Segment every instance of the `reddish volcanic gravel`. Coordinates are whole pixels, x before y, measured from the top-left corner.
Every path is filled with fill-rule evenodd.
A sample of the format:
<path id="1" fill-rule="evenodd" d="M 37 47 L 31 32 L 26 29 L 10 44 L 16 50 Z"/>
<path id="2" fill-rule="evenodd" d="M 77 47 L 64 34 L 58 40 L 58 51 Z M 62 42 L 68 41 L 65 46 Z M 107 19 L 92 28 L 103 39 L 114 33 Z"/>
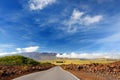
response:
<path id="1" fill-rule="evenodd" d="M 26 74 L 38 71 L 46 70 L 54 66 L 55 65 L 42 65 L 44 66 L 41 65 L 39 66 L 0 66 L 0 80 L 12 80 L 12 79 Z"/>
<path id="2" fill-rule="evenodd" d="M 116 62 L 109 64 L 102 64 L 94 63 L 90 64 L 78 65 L 72 64 L 66 65 L 62 65 L 62 68 L 72 73 L 78 77 L 82 80 L 120 80 L 117 78 L 120 78 L 119 75 L 120 77 L 120 61 L 117 62 Z"/>

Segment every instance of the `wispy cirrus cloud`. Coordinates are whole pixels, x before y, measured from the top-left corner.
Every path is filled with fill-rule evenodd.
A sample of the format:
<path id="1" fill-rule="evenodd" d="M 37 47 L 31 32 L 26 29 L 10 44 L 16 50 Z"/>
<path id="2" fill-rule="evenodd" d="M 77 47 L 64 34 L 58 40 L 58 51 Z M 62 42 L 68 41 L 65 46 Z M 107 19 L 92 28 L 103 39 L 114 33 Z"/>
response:
<path id="1" fill-rule="evenodd" d="M 5 56 L 17 54 L 17 52 L 8 52 L 10 53 L 6 52 L 2 52 L 1 51 L 0 56 Z"/>
<path id="2" fill-rule="evenodd" d="M 8 36 L 7 32 L 5 32 L 7 31 L 1 28 L 0 29 L 0 35 L 3 34 L 1 35 Z"/>
<path id="3" fill-rule="evenodd" d="M 29 2 L 29 6 L 31 10 L 41 10 L 49 5 L 50 5 L 56 2 L 56 0 L 30 0 Z"/>
<path id="4" fill-rule="evenodd" d="M 15 47 L 15 45 L 13 44 L 0 44 L 0 47 L 4 48 L 8 48 Z"/>
<path id="5" fill-rule="evenodd" d="M 100 49 L 104 50 L 115 51 L 119 51 L 120 47 L 119 48 L 120 44 L 120 33 L 117 33 L 110 35 L 104 38 L 102 38 L 98 40 L 97 40 L 95 44 L 97 44 L 101 45 L 101 48 Z"/>
<path id="6" fill-rule="evenodd" d="M 69 20 L 66 20 L 62 23 L 67 26 L 67 32 L 75 32 L 80 28 L 78 27 L 82 25 L 83 26 L 89 26 L 93 24 L 99 23 L 103 18 L 103 15 L 96 15 L 92 16 L 88 15 L 84 12 L 82 12 L 76 9 L 74 9 L 72 13 L 72 15 L 71 15 Z"/>
<path id="7" fill-rule="evenodd" d="M 86 15 L 85 12 L 82 12 L 76 9 L 74 9 L 72 14 L 70 18 L 70 20 L 68 20 L 68 25 L 78 24 L 81 25 L 89 25 L 100 22 L 102 20 L 103 16 L 101 15 L 89 16 L 91 15 Z"/>
<path id="8" fill-rule="evenodd" d="M 5 34 L 5 30 L 1 29 L 0 28 L 0 33 Z"/>
<path id="9" fill-rule="evenodd" d="M 37 46 L 28 46 L 30 47 L 22 48 L 16 48 L 16 51 L 12 52 L 9 52 L 5 51 L 7 52 L 3 51 L 0 51 L 0 56 L 4 56 L 17 54 L 27 52 L 35 52 L 36 51 L 41 47 Z M 11 45 L 3 45 L 3 47 L 7 47 L 11 48 L 13 46 Z"/>
<path id="10" fill-rule="evenodd" d="M 0 44 L 0 55 L 8 54 L 7 51 L 9 51 L 11 49 L 15 48 L 15 45 L 13 44 Z M 11 53 L 10 52 L 10 54 L 11 54 Z"/>
<path id="11" fill-rule="evenodd" d="M 31 47 L 21 48 L 17 48 L 16 50 L 21 53 L 22 52 L 34 52 L 38 50 L 39 48 L 39 46 L 29 46 Z"/>
<path id="12" fill-rule="evenodd" d="M 103 17 L 101 15 L 98 15 L 91 17 L 92 16 L 88 16 L 84 17 L 83 22 L 85 25 L 88 25 L 100 22 L 101 21 Z"/>
<path id="13" fill-rule="evenodd" d="M 101 39 L 96 42 L 100 43 L 116 43 L 120 42 L 120 33 L 116 33 L 114 34 L 109 36 Z"/>
<path id="14" fill-rule="evenodd" d="M 95 0 L 100 4 L 102 4 L 108 2 L 113 2 L 115 0 Z"/>
<path id="15" fill-rule="evenodd" d="M 16 46 L 13 44 L 0 44 L 0 52 L 5 51 L 7 49 L 14 48 Z"/>

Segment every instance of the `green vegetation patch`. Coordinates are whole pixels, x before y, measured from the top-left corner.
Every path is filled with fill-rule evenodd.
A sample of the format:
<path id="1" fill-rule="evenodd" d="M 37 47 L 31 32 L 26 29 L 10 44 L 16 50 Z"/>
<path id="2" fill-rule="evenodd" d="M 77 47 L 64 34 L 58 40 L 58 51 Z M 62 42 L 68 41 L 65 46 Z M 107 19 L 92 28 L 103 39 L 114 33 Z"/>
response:
<path id="1" fill-rule="evenodd" d="M 64 61 L 56 61 L 56 63 L 64 63 Z"/>
<path id="2" fill-rule="evenodd" d="M 39 65 L 40 63 L 34 60 L 23 56 L 16 55 L 14 56 L 9 56 L 1 57 L 0 60 L 0 66 L 5 66 L 12 65 L 10 66 L 15 65 Z"/>

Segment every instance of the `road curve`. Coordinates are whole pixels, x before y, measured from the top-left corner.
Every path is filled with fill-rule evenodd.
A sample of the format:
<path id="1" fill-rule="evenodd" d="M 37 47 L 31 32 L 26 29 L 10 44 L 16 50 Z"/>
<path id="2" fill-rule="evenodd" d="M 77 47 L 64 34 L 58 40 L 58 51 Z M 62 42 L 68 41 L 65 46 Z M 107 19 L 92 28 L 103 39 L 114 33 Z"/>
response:
<path id="1" fill-rule="evenodd" d="M 18 78 L 12 79 L 15 80 L 81 80 L 77 78 L 77 77 L 70 73 L 62 69 L 61 67 L 57 66 L 58 67 L 54 67 L 48 70 L 44 71 L 37 72 L 26 75 Z"/>

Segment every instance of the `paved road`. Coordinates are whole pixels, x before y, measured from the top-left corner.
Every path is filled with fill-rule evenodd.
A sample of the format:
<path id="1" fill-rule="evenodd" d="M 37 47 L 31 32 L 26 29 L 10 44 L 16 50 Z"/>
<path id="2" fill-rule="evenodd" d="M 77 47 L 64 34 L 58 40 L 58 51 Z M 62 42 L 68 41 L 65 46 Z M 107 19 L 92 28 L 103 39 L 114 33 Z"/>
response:
<path id="1" fill-rule="evenodd" d="M 59 67 L 54 67 L 48 70 L 44 71 L 37 72 L 23 76 L 18 78 L 12 80 L 81 80 L 79 79 L 72 74 L 64 70 L 60 67 L 58 66 Z"/>

